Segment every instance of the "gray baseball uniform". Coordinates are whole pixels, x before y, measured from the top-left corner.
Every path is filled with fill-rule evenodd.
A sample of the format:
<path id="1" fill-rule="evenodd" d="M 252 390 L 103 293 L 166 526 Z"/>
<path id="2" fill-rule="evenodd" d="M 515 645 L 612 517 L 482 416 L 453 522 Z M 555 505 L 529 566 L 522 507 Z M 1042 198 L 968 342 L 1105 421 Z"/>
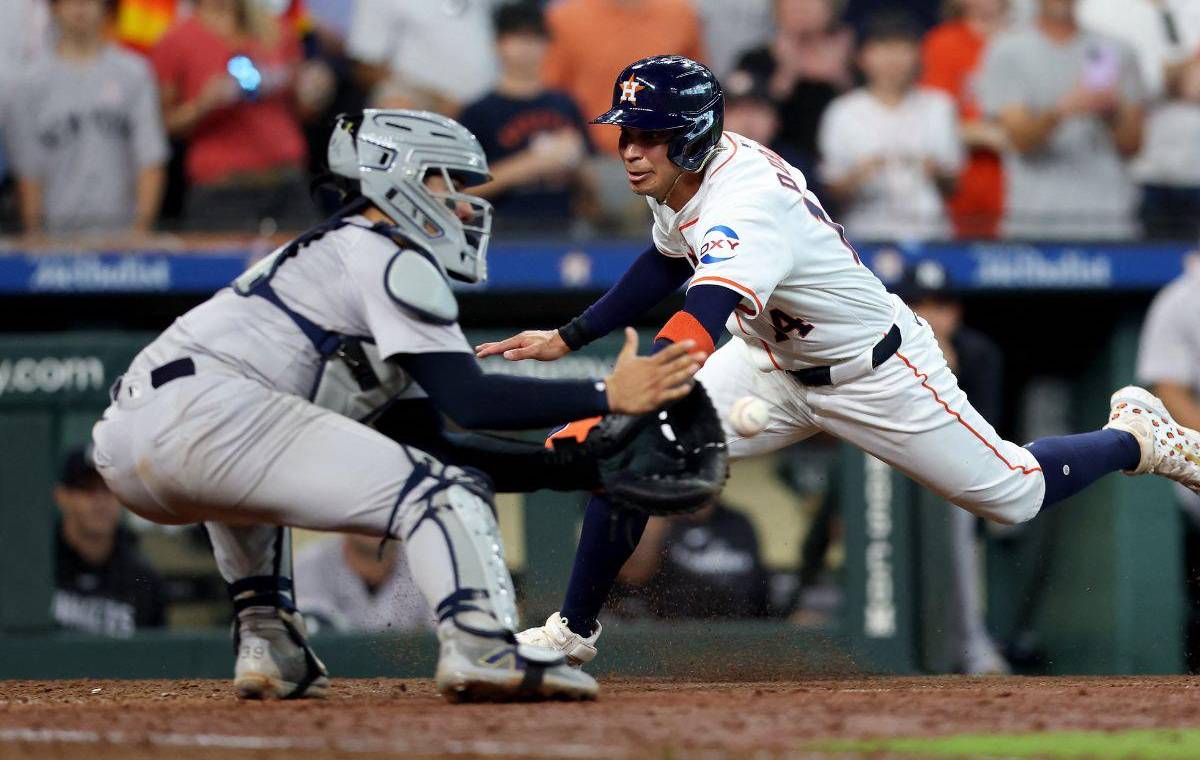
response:
<path id="1" fill-rule="evenodd" d="M 457 588 L 441 533 L 420 517 L 441 483 L 462 477 L 462 472 L 410 447 L 403 446 L 360 423 L 306 401 L 320 377 L 322 362 L 314 346 L 288 314 L 264 297 L 224 290 L 180 318 L 136 357 L 116 388 L 113 402 L 93 430 L 98 469 L 125 506 L 153 521 L 168 523 L 207 521 L 219 569 L 227 582 L 279 572 L 284 555 L 275 525 L 405 538 L 411 571 L 432 609 Z M 328 232 L 282 263 L 270 281 L 275 294 L 294 311 L 330 330 L 374 339 L 381 354 L 472 351 L 459 327 L 422 321 L 395 302 L 383 283 L 398 248 L 388 238 L 370 231 L 364 217 L 350 217 L 350 225 Z M 512 593 L 499 542 L 493 541 L 486 561 L 504 593 Z M 182 358 L 191 358 L 196 372 L 164 381 L 154 371 Z"/>
<path id="2" fill-rule="evenodd" d="M 17 174 L 42 184 L 46 228 L 53 234 L 125 229 L 134 221 L 137 177 L 141 170 L 166 161 L 168 150 L 154 78 L 143 57 L 109 45 L 92 62 L 82 66 L 52 53 L 24 74 L 10 102 L 10 157 Z"/>

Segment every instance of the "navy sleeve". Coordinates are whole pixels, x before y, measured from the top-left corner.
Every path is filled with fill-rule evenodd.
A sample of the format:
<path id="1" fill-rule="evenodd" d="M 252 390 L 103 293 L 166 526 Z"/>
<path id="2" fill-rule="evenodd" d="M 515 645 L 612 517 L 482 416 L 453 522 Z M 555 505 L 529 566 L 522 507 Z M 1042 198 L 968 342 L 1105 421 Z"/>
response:
<path id="1" fill-rule="evenodd" d="M 594 340 L 632 323 L 649 309 L 680 288 L 693 275 L 693 269 L 685 259 L 664 256 L 652 245 L 643 251 L 626 272 L 610 290 L 583 313 L 580 317 L 588 341 Z"/>
<path id="2" fill-rule="evenodd" d="M 596 380 L 548 380 L 484 373 L 474 357 L 466 353 L 443 352 L 416 354 L 397 354 L 392 357 L 423 389 L 437 408 L 459 425 L 466 429 L 517 430 L 551 427 L 580 419 L 607 414 L 609 410 L 603 383 Z"/>
<path id="3" fill-rule="evenodd" d="M 696 285 L 688 290 L 683 311 L 688 312 L 702 325 L 711 337 L 715 346 L 725 331 L 725 323 L 742 298 L 740 294 L 728 288 L 715 285 Z M 671 342 L 664 338 L 656 340 L 652 353 L 659 351 Z"/>

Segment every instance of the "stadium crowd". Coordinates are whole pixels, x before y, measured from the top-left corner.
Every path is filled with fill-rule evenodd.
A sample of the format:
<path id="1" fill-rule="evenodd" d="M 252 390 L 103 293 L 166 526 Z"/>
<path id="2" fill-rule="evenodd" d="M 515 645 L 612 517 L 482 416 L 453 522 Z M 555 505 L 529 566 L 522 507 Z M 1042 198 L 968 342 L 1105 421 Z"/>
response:
<path id="1" fill-rule="evenodd" d="M 627 191 L 612 130 L 585 124 L 608 106 L 614 73 L 645 54 L 680 53 L 708 63 L 726 85 L 727 128 L 766 143 L 805 171 L 810 183 L 859 239 L 1025 238 L 1062 239 L 1195 238 L 1200 211 L 1200 5 L 1187 0 L 524 0 L 7 0 L 0 8 L 0 115 L 3 232 L 36 235 L 297 229 L 316 218 L 308 184 L 319 172 L 332 115 L 366 105 L 427 108 L 458 117 L 477 134 L 493 161 L 495 180 L 480 191 L 496 203 L 498 230 L 578 236 L 644 233 L 645 205 Z"/>

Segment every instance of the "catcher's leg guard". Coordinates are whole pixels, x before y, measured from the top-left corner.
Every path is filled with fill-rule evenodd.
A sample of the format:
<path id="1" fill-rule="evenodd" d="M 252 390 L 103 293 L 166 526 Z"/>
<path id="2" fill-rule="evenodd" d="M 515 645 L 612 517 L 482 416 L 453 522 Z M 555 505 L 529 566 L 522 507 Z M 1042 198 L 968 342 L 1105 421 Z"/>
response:
<path id="1" fill-rule="evenodd" d="M 438 617 L 439 659 L 436 680 L 439 691 L 450 701 L 497 700 L 553 698 L 592 699 L 598 691 L 594 680 L 585 674 L 569 669 L 561 655 L 546 650 L 517 644 L 514 633 L 518 620 L 513 590 L 486 479 L 478 473 L 444 465 L 414 451 L 414 472 L 397 500 L 400 534 L 404 538 L 412 574 Z"/>
<path id="2" fill-rule="evenodd" d="M 234 606 L 233 637 L 236 657 L 234 686 L 241 698 L 317 698 L 325 696 L 329 683 L 327 670 L 308 643 L 304 620 L 295 607 L 291 570 L 290 533 L 289 529 L 264 526 L 238 527 L 209 523 L 207 527 Z"/>

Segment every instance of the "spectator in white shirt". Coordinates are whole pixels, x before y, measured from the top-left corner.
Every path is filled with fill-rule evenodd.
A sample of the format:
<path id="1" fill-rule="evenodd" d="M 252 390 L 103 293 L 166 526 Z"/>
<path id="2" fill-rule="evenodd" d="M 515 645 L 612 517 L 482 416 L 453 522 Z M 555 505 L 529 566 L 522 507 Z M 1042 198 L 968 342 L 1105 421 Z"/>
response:
<path id="1" fill-rule="evenodd" d="M 1141 152 L 1132 164 L 1132 173 L 1142 186 L 1141 217 L 1145 234 L 1150 238 L 1195 240 L 1200 234 L 1200 3 L 1195 0 L 1081 0 L 1078 11 L 1082 26 L 1122 40 L 1132 46 L 1138 56 L 1142 77 L 1151 100 Z"/>
<path id="2" fill-rule="evenodd" d="M 953 103 L 944 93 L 916 86 L 920 55 L 918 30 L 906 16 L 889 13 L 873 18 L 858 55 L 866 85 L 834 100 L 823 117 L 819 133 L 822 177 L 829 195 L 841 205 L 841 217 L 851 237 L 867 240 L 911 240 L 947 238 L 949 231 L 943 197 L 952 190 L 964 160 Z"/>
<path id="3" fill-rule="evenodd" d="M 492 89 L 498 72 L 491 16 L 499 0 L 357 0 L 346 44 L 348 54 L 359 63 L 359 80 L 366 90 L 373 91 L 372 104 L 378 107 L 426 107 L 453 116 L 467 103 L 477 100 Z"/>

